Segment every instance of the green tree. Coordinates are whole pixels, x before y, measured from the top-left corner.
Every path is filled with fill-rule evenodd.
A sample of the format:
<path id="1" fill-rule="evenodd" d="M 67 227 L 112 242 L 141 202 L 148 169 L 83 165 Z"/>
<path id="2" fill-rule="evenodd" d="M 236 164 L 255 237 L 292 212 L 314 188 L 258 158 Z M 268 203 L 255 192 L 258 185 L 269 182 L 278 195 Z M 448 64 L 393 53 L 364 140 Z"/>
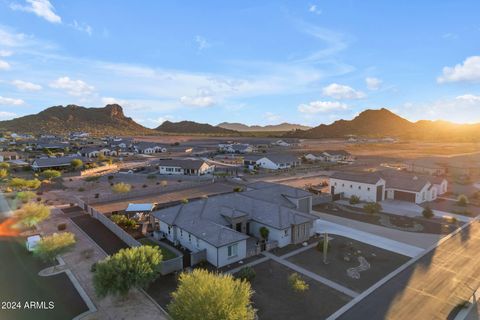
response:
<path id="1" fill-rule="evenodd" d="M 104 259 L 104 260 L 97 263 L 93 280 L 94 287 L 96 292 L 100 297 L 104 297 L 108 295 L 126 295 L 131 288 L 143 288 L 156 279 L 159 275 L 160 271 L 159 267 L 163 258 L 159 248 L 150 246 L 140 246 L 121 250 L 115 254 Z"/>
<path id="2" fill-rule="evenodd" d="M 115 193 L 126 193 L 130 192 L 131 188 L 131 185 L 127 184 L 123 182 L 121 182 L 114 184 L 112 187 L 112 191 Z"/>
<path id="3" fill-rule="evenodd" d="M 263 226 L 259 230 L 261 236 L 263 240 L 267 241 L 269 236 L 269 229 Z"/>
<path id="4" fill-rule="evenodd" d="M 127 229 L 135 229 L 137 224 L 135 220 L 127 217 L 126 215 L 120 214 L 115 214 L 110 217 L 111 220 L 121 227 Z"/>
<path id="5" fill-rule="evenodd" d="M 23 203 L 27 203 L 28 202 L 36 197 L 36 195 L 34 192 L 30 191 L 23 191 L 17 193 L 17 199 Z"/>
<path id="6" fill-rule="evenodd" d="M 41 175 L 44 179 L 51 180 L 57 178 L 59 178 L 61 176 L 61 172 L 57 170 L 46 170 L 42 172 Z"/>
<path id="7" fill-rule="evenodd" d="M 0 179 L 3 180 L 7 178 L 9 174 L 8 170 L 6 169 L 0 169 Z"/>
<path id="8" fill-rule="evenodd" d="M 42 204 L 34 203 L 27 203 L 20 209 L 15 212 L 14 216 L 18 221 L 21 225 L 28 227 L 32 227 L 36 225 L 40 222 L 46 219 L 50 216 L 51 211 L 49 207 Z"/>
<path id="9" fill-rule="evenodd" d="M 349 200 L 349 203 L 352 204 L 358 204 L 360 202 L 360 198 L 358 196 L 354 195 L 352 195 Z"/>
<path id="10" fill-rule="evenodd" d="M 79 159 L 73 159 L 71 162 L 71 166 L 76 170 L 77 170 L 83 167 L 83 161 Z"/>
<path id="11" fill-rule="evenodd" d="M 8 169 L 10 166 L 10 164 L 6 162 L 0 162 L 0 168 L 3 169 Z"/>
<path id="12" fill-rule="evenodd" d="M 172 293 L 172 300 L 168 307 L 169 312 L 174 320 L 215 320 L 219 319 L 226 320 L 253 320 L 255 317 L 255 311 L 252 306 L 251 299 L 253 292 L 249 282 L 234 278 L 229 274 L 215 274 L 202 269 L 196 269 L 189 273 L 182 273 L 179 278 L 177 290 Z"/>
<path id="13" fill-rule="evenodd" d="M 57 256 L 61 254 L 65 253 L 72 249 L 75 244 L 75 238 L 73 233 L 67 232 L 63 232 L 61 233 L 54 233 L 41 239 L 35 248 L 34 255 L 47 262 L 54 262 Z"/>

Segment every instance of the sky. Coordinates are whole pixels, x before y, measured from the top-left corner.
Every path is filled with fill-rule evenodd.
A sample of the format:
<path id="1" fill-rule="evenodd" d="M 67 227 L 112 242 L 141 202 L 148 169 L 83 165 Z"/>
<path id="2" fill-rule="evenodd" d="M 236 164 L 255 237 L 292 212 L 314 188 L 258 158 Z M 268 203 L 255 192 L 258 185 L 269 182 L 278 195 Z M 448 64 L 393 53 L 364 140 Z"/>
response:
<path id="1" fill-rule="evenodd" d="M 415 1 L 353 0 L 308 1 L 298 0 L 187 1 L 41 0 L 0 0 L 0 121 L 38 112 L 50 106 L 74 104 L 90 107 L 102 107 L 110 103 L 117 103 L 124 107 L 125 114 L 147 127 L 156 127 L 164 121 L 191 120 L 214 125 L 224 121 L 263 125 L 287 122 L 313 126 L 330 123 L 338 119 L 351 119 L 366 109 L 387 108 L 412 121 L 423 119 L 441 119 L 459 123 L 480 122 L 480 1 L 434 0 Z"/>

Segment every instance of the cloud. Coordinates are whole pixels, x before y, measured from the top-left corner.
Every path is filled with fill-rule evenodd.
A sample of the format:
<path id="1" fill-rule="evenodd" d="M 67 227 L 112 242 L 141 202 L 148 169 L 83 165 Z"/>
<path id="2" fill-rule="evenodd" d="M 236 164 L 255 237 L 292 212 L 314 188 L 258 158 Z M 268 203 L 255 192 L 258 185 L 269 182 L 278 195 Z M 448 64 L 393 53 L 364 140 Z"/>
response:
<path id="1" fill-rule="evenodd" d="M 4 50 L 0 50 L 0 57 L 8 57 L 12 55 L 13 53 L 12 51 Z"/>
<path id="2" fill-rule="evenodd" d="M 445 120 L 457 123 L 476 123 L 480 122 L 480 95 L 468 94 L 462 95 L 450 98 L 445 98 L 430 102 L 416 103 L 407 103 L 400 107 L 396 107 L 401 115 L 411 120 L 420 120 L 424 119 L 431 120 Z"/>
<path id="3" fill-rule="evenodd" d="M 89 25 L 85 23 L 80 23 L 75 20 L 73 20 L 73 23 L 68 25 L 78 31 L 87 33 L 90 37 L 91 36 L 93 32 L 93 28 Z"/>
<path id="4" fill-rule="evenodd" d="M 37 84 L 20 80 L 15 80 L 11 82 L 16 88 L 20 90 L 31 91 L 38 91 L 42 89 L 42 86 Z"/>
<path id="5" fill-rule="evenodd" d="M 377 78 L 373 77 L 367 77 L 365 80 L 366 84 L 368 89 L 374 91 L 374 90 L 378 90 L 382 84 L 383 81 Z"/>
<path id="6" fill-rule="evenodd" d="M 4 97 L 0 96 L 0 105 L 9 105 L 13 106 L 14 105 L 16 106 L 24 104 L 24 101 L 21 99 L 17 99 Z"/>
<path id="7" fill-rule="evenodd" d="M 203 50 L 211 47 L 211 45 L 204 37 L 197 35 L 195 38 L 195 40 L 198 50 L 201 51 Z"/>
<path id="8" fill-rule="evenodd" d="M 3 60 L 0 60 L 0 70 L 6 70 L 10 69 L 10 64 L 7 62 Z"/>
<path id="9" fill-rule="evenodd" d="M 356 90 L 349 86 L 337 84 L 338 83 L 333 83 L 323 88 L 322 91 L 323 95 L 331 97 L 337 99 L 361 99 L 366 97 L 365 93 Z"/>
<path id="10" fill-rule="evenodd" d="M 54 8 L 52 4 L 47 0 L 25 0 L 29 5 L 21 5 L 17 3 L 13 3 L 10 5 L 10 9 L 23 11 L 33 13 L 39 17 L 43 18 L 48 21 L 52 23 L 62 23 L 61 17 L 54 12 Z"/>
<path id="11" fill-rule="evenodd" d="M 310 5 L 309 8 L 309 12 L 314 13 L 319 15 L 322 14 L 322 10 L 321 10 L 316 6 L 318 5 Z"/>
<path id="12" fill-rule="evenodd" d="M 458 64 L 453 67 L 444 67 L 442 76 L 438 77 L 437 80 L 438 83 L 457 82 L 480 82 L 480 56 L 472 56 L 467 58 L 466 58 L 462 64 Z"/>
<path id="13" fill-rule="evenodd" d="M 471 94 L 467 94 L 459 96 L 458 96 L 454 99 L 459 100 L 461 100 L 467 102 L 473 103 L 480 102 L 480 96 Z"/>
<path id="14" fill-rule="evenodd" d="M 8 120 L 18 117 L 18 115 L 14 113 L 5 111 L 0 111 L 0 120 Z"/>
<path id="15" fill-rule="evenodd" d="M 298 111 L 302 113 L 313 114 L 323 112 L 328 112 L 336 110 L 344 110 L 348 108 L 346 104 L 334 101 L 313 101 L 307 104 L 300 104 L 298 107 Z"/>
<path id="16" fill-rule="evenodd" d="M 73 96 L 83 96 L 92 94 L 94 90 L 94 87 L 81 80 L 73 80 L 66 76 L 65 77 L 61 77 L 56 80 L 50 84 L 50 87 L 57 89 L 63 89 L 69 94 Z"/>
<path id="17" fill-rule="evenodd" d="M 211 106 L 215 104 L 215 100 L 212 96 L 204 95 L 198 95 L 196 96 L 183 96 L 180 98 L 180 102 L 184 105 L 188 106 L 201 107 L 206 107 Z"/>
<path id="18" fill-rule="evenodd" d="M 281 119 L 281 117 L 277 114 L 270 112 L 266 112 L 263 117 L 269 122 L 279 122 Z"/>

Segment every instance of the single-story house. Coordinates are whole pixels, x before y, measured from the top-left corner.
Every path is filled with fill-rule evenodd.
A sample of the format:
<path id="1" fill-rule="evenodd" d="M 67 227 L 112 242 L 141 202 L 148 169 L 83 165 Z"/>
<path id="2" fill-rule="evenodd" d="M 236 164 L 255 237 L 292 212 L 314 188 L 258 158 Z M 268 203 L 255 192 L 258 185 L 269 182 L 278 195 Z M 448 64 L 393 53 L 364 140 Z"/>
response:
<path id="1" fill-rule="evenodd" d="M 398 200 L 416 203 L 417 204 L 435 200 L 438 196 L 447 192 L 448 184 L 447 180 L 443 178 L 423 176 L 390 170 L 384 170 L 377 172 L 336 172 L 330 178 L 330 186 L 332 195 L 340 194 L 347 198 L 353 195 L 357 196 L 361 201 L 376 202 L 386 200 Z"/>
<path id="2" fill-rule="evenodd" d="M 255 255 L 260 251 L 275 247 L 283 247 L 289 244 L 296 244 L 304 242 L 314 235 L 314 222 L 318 217 L 300 210 L 311 212 L 311 194 L 302 190 L 275 184 L 270 184 L 259 189 L 254 184 L 249 191 L 219 195 L 151 212 L 156 231 L 155 234 L 160 237 L 164 237 L 175 244 L 182 246 L 193 252 L 205 251 L 206 261 L 217 267 L 222 267 Z M 262 239 L 260 233 L 261 228 L 269 229 L 268 239 Z M 281 198 L 282 202 L 277 201 Z"/>
<path id="3" fill-rule="evenodd" d="M 81 160 L 84 164 L 92 161 L 85 157 L 83 157 L 77 154 L 73 155 L 69 155 L 60 157 L 52 157 L 35 159 L 31 166 L 34 171 L 37 171 L 49 169 L 57 169 L 61 170 L 71 166 L 72 160 L 77 159 Z"/>
<path id="4" fill-rule="evenodd" d="M 88 147 L 80 149 L 78 152 L 81 156 L 89 158 L 95 158 L 101 156 L 99 155 L 106 156 L 110 156 L 117 155 L 117 154 L 116 150 L 112 150 L 108 148 L 99 146 L 95 147 Z"/>
<path id="5" fill-rule="evenodd" d="M 167 152 L 167 151 L 166 147 L 155 143 L 147 142 L 138 142 L 134 144 L 134 151 L 140 154 L 147 154 L 160 153 Z"/>
<path id="6" fill-rule="evenodd" d="M 219 144 L 218 146 L 219 150 L 228 153 L 249 153 L 253 151 L 253 147 L 248 144 L 240 144 L 237 143 L 233 144 Z"/>
<path id="7" fill-rule="evenodd" d="M 0 152 L 0 162 L 8 161 L 12 160 L 16 160 L 20 159 L 20 157 L 17 152 L 10 152 L 4 151 L 6 152 Z"/>
<path id="8" fill-rule="evenodd" d="M 340 162 L 345 161 L 349 162 L 354 160 L 354 157 L 348 152 L 344 150 L 326 150 L 321 153 L 321 156 L 322 154 L 324 160 L 322 161 L 333 162 Z"/>
<path id="9" fill-rule="evenodd" d="M 215 165 L 210 165 L 206 162 L 202 160 L 178 159 L 170 159 L 166 160 L 160 160 L 159 167 L 159 173 L 166 175 L 199 175 L 197 176 L 214 173 Z"/>
<path id="10" fill-rule="evenodd" d="M 300 165 L 300 160 L 296 156 L 288 154 L 269 154 L 263 156 L 255 162 L 257 166 L 262 168 L 274 170 L 291 168 Z"/>
<path id="11" fill-rule="evenodd" d="M 325 156 L 320 153 L 321 154 L 317 154 L 309 153 L 305 155 L 304 154 L 305 159 L 312 161 L 325 161 Z"/>

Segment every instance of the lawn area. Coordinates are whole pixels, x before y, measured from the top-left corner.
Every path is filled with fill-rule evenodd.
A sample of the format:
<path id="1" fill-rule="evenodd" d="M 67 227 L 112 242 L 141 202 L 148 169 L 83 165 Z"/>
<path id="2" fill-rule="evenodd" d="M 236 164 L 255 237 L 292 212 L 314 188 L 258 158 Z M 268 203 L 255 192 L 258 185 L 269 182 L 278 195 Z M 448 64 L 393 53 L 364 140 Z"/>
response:
<path id="1" fill-rule="evenodd" d="M 71 319 L 80 314 L 87 311 L 87 307 L 68 277 L 64 272 L 54 276 L 44 277 L 37 276 L 39 271 L 49 266 L 32 256 L 26 249 L 23 244 L 24 239 L 0 238 L 0 255 L 1 259 L 0 266 L 0 302 L 20 302 L 23 308 L 19 310 L 6 310 L 0 307 L 0 319 L 5 320 L 56 320 Z M 24 309 L 24 304 L 29 301 L 40 302 L 46 302 L 47 307 L 50 301 L 54 303 L 54 309 Z"/>
<path id="2" fill-rule="evenodd" d="M 256 273 L 256 277 L 252 282 L 252 286 L 254 291 L 253 300 L 254 306 L 258 311 L 258 318 L 264 320 L 288 320 L 292 319 L 299 320 L 325 319 L 346 303 L 351 300 L 348 296 L 305 276 L 301 277 L 308 283 L 309 287 L 307 291 L 300 293 L 294 292 L 288 282 L 288 278 L 294 271 L 272 260 L 268 260 L 253 267 Z"/>
<path id="3" fill-rule="evenodd" d="M 407 262 L 410 258 L 405 256 L 357 241 L 344 237 L 336 235 L 331 235 L 328 237 L 334 238 L 330 242 L 330 248 L 327 255 L 328 264 L 324 264 L 323 259 L 323 253 L 319 251 L 315 247 L 288 258 L 289 261 L 317 274 L 358 292 L 362 292 L 384 277 L 391 272 Z M 369 265 L 367 270 L 356 272 L 356 277 L 348 274 L 347 269 L 354 268 L 360 266 L 363 259 Z"/>
<path id="4" fill-rule="evenodd" d="M 171 251 L 164 247 L 160 245 L 154 241 L 148 238 L 142 238 L 138 240 L 141 244 L 146 245 L 157 247 L 161 250 L 163 258 L 164 261 L 172 259 L 176 257 L 177 257 L 177 255 Z"/>

